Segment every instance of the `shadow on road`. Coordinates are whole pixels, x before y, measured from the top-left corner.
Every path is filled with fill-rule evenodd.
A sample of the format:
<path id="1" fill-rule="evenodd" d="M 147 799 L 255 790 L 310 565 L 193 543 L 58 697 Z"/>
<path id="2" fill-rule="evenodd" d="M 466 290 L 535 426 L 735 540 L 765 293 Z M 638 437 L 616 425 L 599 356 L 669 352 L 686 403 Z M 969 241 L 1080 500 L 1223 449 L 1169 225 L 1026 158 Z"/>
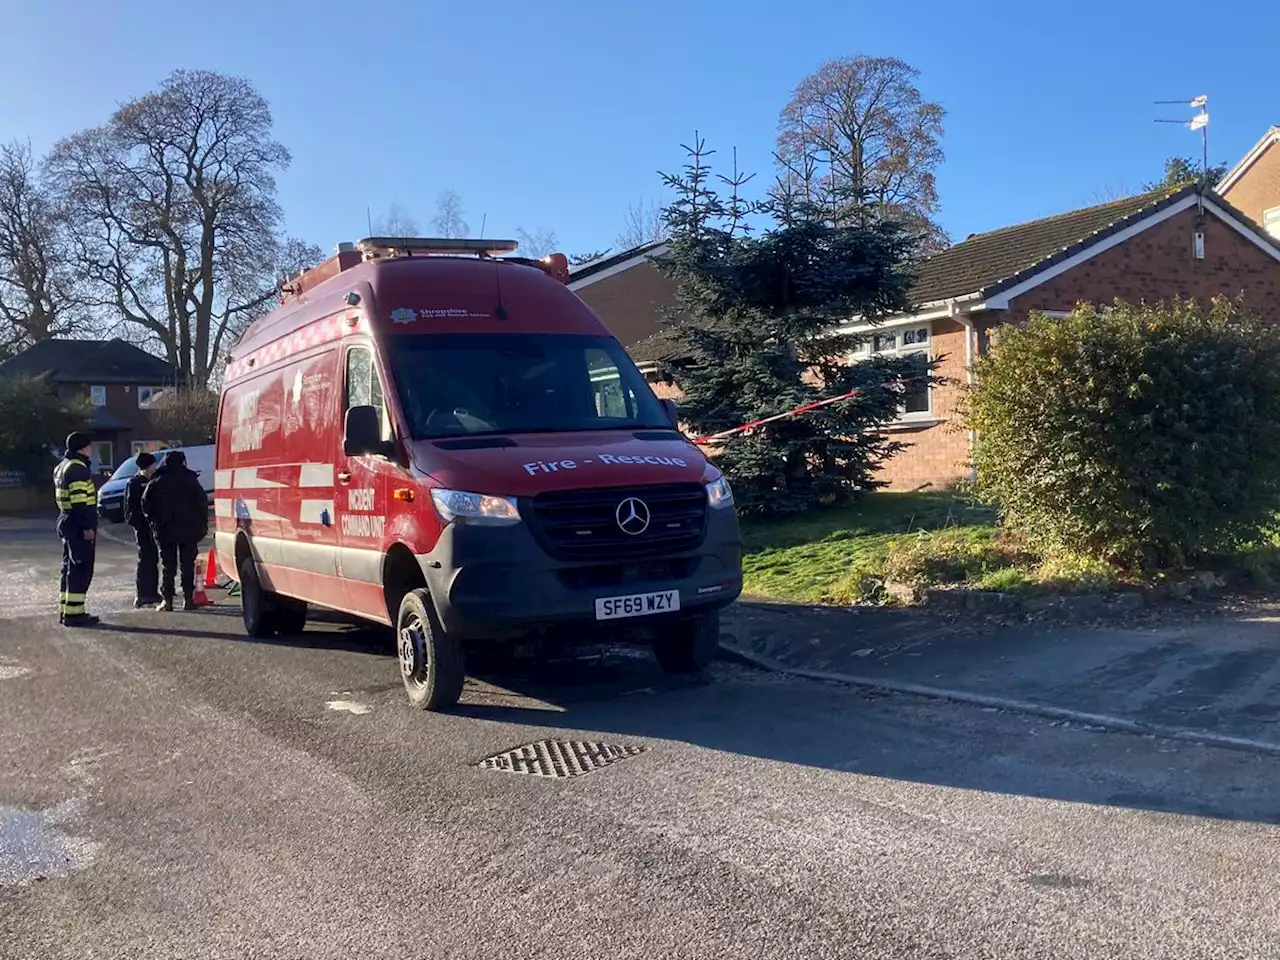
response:
<path id="1" fill-rule="evenodd" d="M 1042 719 L 905 696 L 876 694 L 844 687 L 788 679 L 731 665 L 719 666 L 707 676 L 675 677 L 664 675 L 646 649 L 604 645 L 561 652 L 550 659 L 534 660 L 492 648 L 470 652 L 468 687 L 453 716 L 527 727 L 527 741 L 515 732 L 510 746 L 553 735 L 634 742 L 670 740 L 742 756 L 928 785 L 1222 819 L 1280 824 L 1279 759 L 1117 733 L 1056 726 Z M 124 634 L 208 642 L 229 652 L 243 647 L 296 649 L 302 659 L 277 661 L 318 676 L 348 673 L 354 691 L 385 697 L 388 708 L 398 705 L 398 671 L 389 629 L 354 625 L 335 615 L 299 636 L 254 640 L 244 636 L 235 608 L 226 606 L 195 614 L 176 614 L 162 621 L 146 614 L 126 616 L 109 628 Z M 329 655 L 356 654 L 359 659 L 346 666 Z M 413 723 L 433 724 L 431 715 L 413 715 Z M 220 670 L 219 660 L 201 657 L 209 670 Z M 366 657 L 384 660 L 360 669 Z"/>

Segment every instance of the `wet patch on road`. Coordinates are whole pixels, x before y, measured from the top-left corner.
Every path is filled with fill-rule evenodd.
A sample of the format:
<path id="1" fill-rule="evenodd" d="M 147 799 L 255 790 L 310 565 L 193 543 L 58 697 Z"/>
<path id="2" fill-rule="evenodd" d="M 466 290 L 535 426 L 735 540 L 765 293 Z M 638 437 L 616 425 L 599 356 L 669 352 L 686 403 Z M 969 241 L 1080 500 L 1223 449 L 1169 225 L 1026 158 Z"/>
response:
<path id="1" fill-rule="evenodd" d="M 340 712 L 344 712 L 356 715 L 364 715 L 369 713 L 374 709 L 370 705 L 357 701 L 345 699 L 335 699 L 326 702 L 326 707 L 331 711 Z"/>
<path id="2" fill-rule="evenodd" d="M 17 679 L 29 673 L 29 668 L 23 666 L 18 662 L 10 658 L 0 657 L 0 681 Z"/>
<path id="3" fill-rule="evenodd" d="M 1067 890 L 1085 888 L 1092 886 L 1091 882 L 1084 878 L 1063 874 L 1048 872 L 1039 872 L 1031 875 L 1026 879 L 1029 884 L 1036 887 Z"/>
<path id="4" fill-rule="evenodd" d="M 61 827 L 78 813 L 79 801 L 69 800 L 47 810 L 36 811 L 0 806 L 0 886 L 20 886 L 63 875 L 88 866 L 94 858 L 98 845 L 92 841 L 66 833 Z"/>

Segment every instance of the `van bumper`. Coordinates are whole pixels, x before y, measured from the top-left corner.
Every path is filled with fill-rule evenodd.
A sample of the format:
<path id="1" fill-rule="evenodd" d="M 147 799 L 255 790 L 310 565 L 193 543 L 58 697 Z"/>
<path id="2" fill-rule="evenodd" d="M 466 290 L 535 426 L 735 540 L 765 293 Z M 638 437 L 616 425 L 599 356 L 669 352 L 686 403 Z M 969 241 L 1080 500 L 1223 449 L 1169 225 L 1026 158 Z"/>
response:
<path id="1" fill-rule="evenodd" d="M 742 593 L 741 536 L 733 509 L 709 509 L 703 542 L 696 548 L 660 557 L 612 562 L 570 563 L 556 560 L 541 547 L 524 523 L 505 526 L 449 524 L 431 553 L 418 557 L 438 614 L 446 631 L 466 640 L 514 638 L 564 627 L 583 637 L 632 629 L 659 629 L 673 620 L 728 606 Z M 595 600 L 675 589 L 680 593 L 680 612 L 600 621 L 596 621 Z"/>

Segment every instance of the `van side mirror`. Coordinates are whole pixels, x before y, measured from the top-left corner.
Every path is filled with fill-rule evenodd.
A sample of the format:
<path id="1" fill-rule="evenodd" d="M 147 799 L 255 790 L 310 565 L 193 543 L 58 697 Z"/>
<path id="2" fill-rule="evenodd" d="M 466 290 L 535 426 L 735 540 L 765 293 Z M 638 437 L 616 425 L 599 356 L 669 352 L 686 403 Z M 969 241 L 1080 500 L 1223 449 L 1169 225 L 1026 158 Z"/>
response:
<path id="1" fill-rule="evenodd" d="M 675 400 L 665 398 L 660 401 L 673 427 L 678 427 L 678 419 L 679 413 L 678 406 Z"/>
<path id="2" fill-rule="evenodd" d="M 388 456 L 392 451 L 394 445 L 382 439 L 382 431 L 381 416 L 377 408 L 371 405 L 350 407 L 346 412 L 344 427 L 344 454 L 348 456 L 359 456 L 374 454 Z"/>

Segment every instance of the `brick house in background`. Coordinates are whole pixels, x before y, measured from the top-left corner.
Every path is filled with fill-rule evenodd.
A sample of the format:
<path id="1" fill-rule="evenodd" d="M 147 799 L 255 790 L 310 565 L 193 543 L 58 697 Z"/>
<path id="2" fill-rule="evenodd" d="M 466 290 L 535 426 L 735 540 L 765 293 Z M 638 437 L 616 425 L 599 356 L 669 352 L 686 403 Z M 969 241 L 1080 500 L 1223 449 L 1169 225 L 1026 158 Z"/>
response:
<path id="1" fill-rule="evenodd" d="M 1272 126 L 1241 160 L 1215 187 L 1215 191 L 1241 212 L 1260 225 L 1272 236 L 1280 239 L 1280 126 Z"/>
<path id="2" fill-rule="evenodd" d="M 1031 312 L 1066 313 L 1079 301 L 1103 303 L 1118 299 L 1153 302 L 1179 297 L 1239 296 L 1260 313 L 1280 322 L 1280 241 L 1215 193 L 1193 185 L 1170 191 L 1158 191 L 976 235 L 921 262 L 911 300 L 918 305 L 912 313 L 888 318 L 873 327 L 852 324 L 845 330 L 865 332 L 869 338 L 859 353 L 922 354 L 942 359 L 937 373 L 948 381 L 906 396 L 900 419 L 888 428 L 910 446 L 884 466 L 880 476 L 896 489 L 942 486 L 970 476 L 971 434 L 959 423 L 958 408 L 973 358 L 985 351 L 992 331 L 1004 323 L 1024 321 Z M 623 342 L 652 383 L 663 382 L 662 368 L 677 359 L 675 346 L 657 329 L 658 318 L 651 306 L 675 294 L 650 261 L 656 250 L 620 254 L 595 283 L 588 272 L 578 292 Z M 607 283 L 630 295 L 590 296 L 592 287 Z M 645 317 L 654 333 L 639 337 Z"/>
<path id="3" fill-rule="evenodd" d="M 92 465 L 95 471 L 109 469 L 140 451 L 158 449 L 167 445 L 152 426 L 151 408 L 163 391 L 179 384 L 179 372 L 168 363 L 120 339 L 102 341 L 49 339 L 40 342 L 0 364 L 0 377 L 25 377 L 46 376 L 57 391 L 59 399 L 88 398 L 92 408 L 91 430 L 95 438 Z"/>

